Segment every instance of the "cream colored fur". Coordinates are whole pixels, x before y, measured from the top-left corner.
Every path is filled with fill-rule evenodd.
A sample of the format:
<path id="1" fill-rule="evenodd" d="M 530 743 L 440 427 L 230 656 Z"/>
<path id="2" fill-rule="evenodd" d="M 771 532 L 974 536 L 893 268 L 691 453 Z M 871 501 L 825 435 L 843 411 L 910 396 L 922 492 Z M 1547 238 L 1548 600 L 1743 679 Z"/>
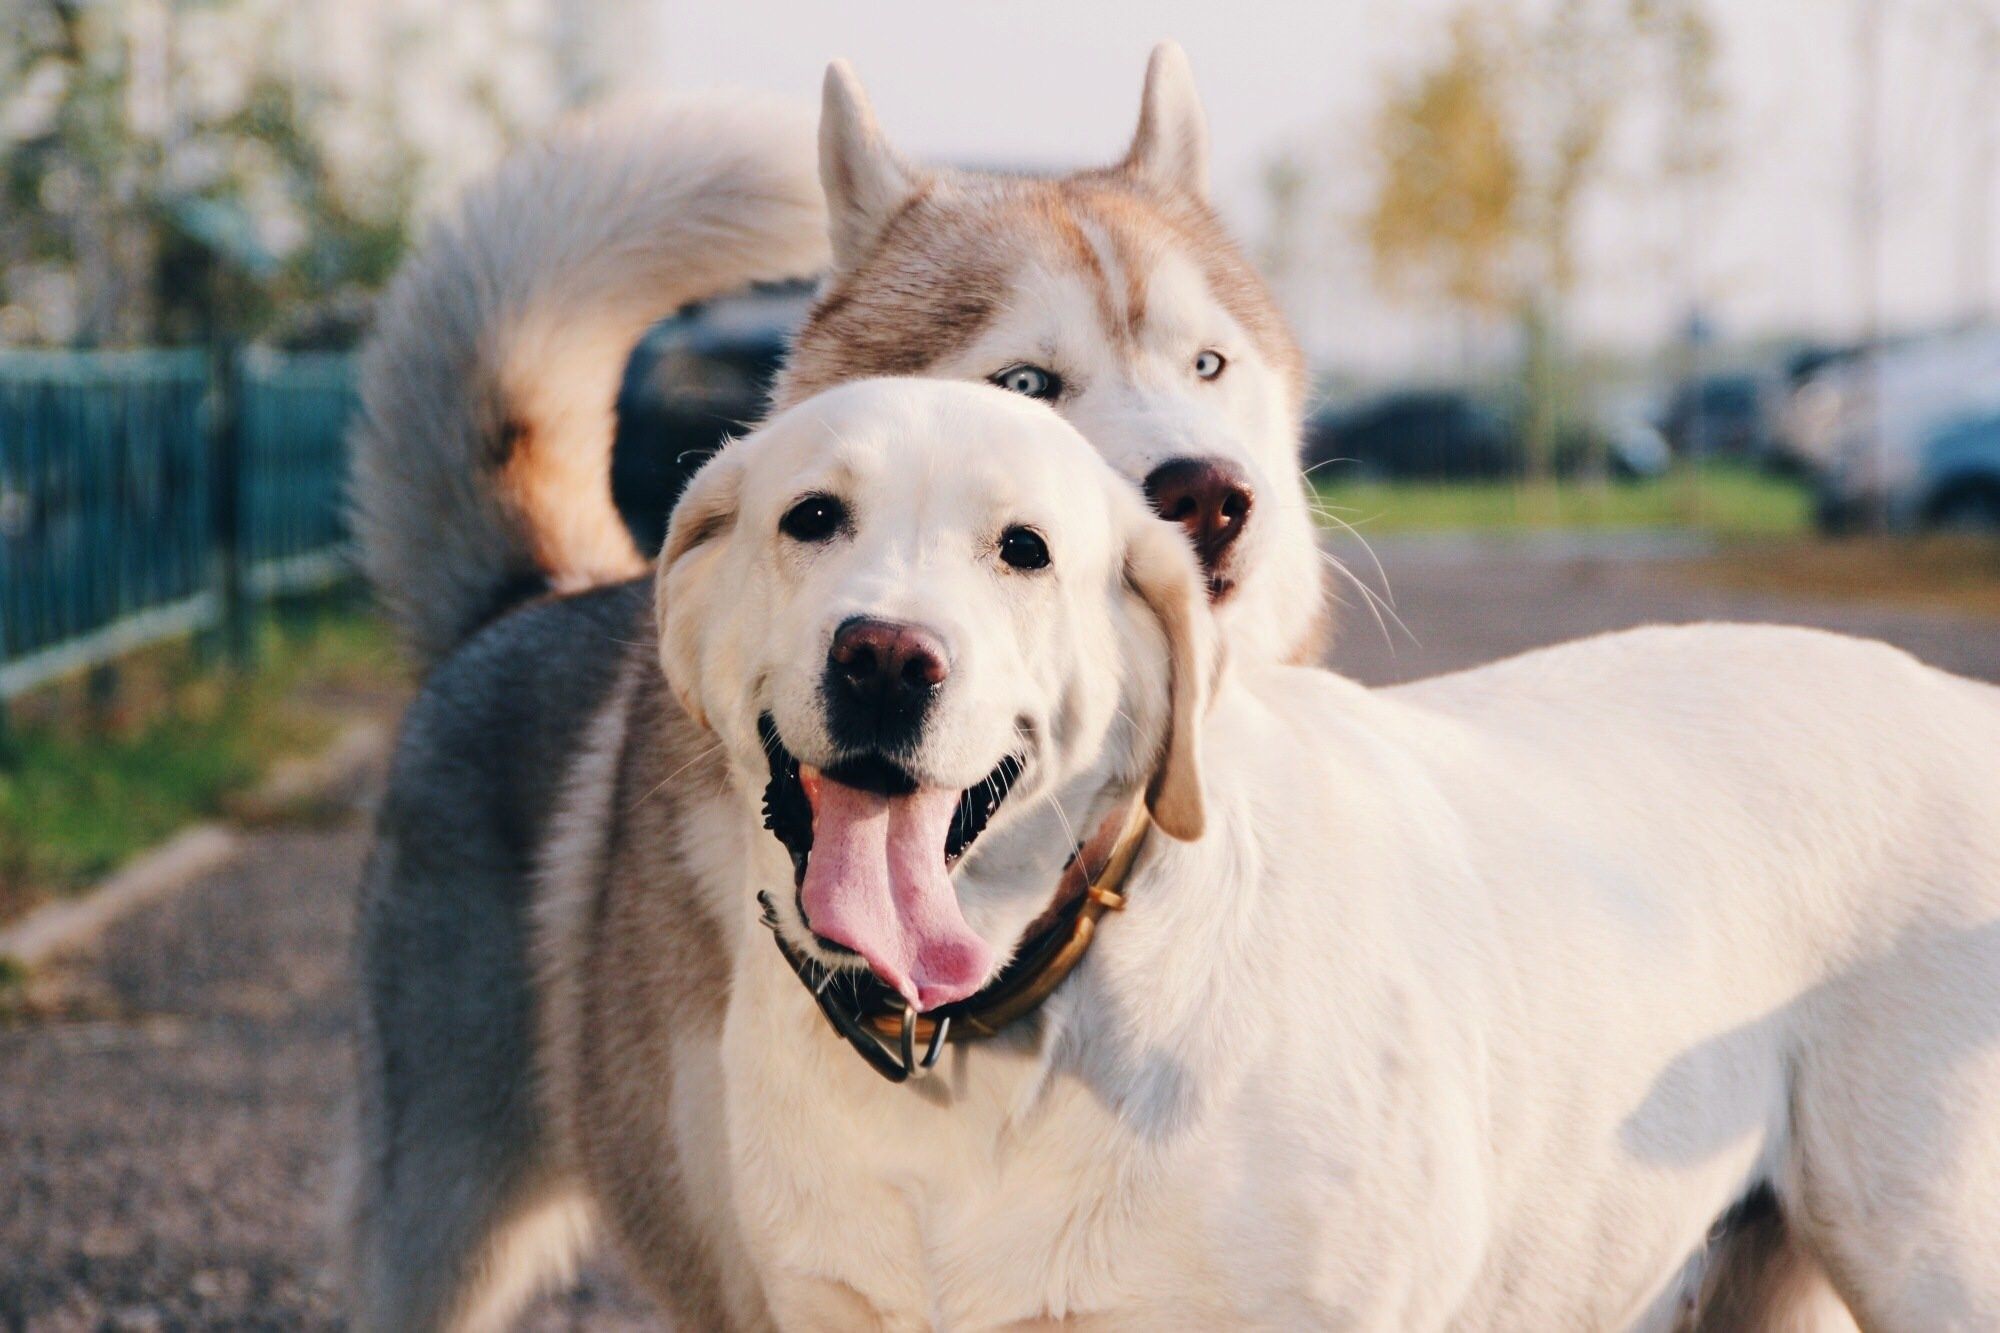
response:
<path id="1" fill-rule="evenodd" d="M 722 766 L 674 798 L 730 978 L 724 1019 L 713 1034 L 603 962 L 615 939 L 548 953 L 556 1027 L 607 1022 L 594 989 L 627 987 L 614 1021 L 631 1059 L 596 1067 L 642 1106 L 663 1049 L 705 1081 L 680 1081 L 650 1143 L 626 1116 L 567 1120 L 584 1151 L 603 1133 L 635 1182 L 659 1159 L 693 1162 L 726 1203 L 703 1237 L 739 1289 L 753 1282 L 780 1326 L 807 1328 L 1670 1329 L 1684 1324 L 1711 1223 L 1757 1183 L 1775 1191 L 1787 1232 L 1769 1245 L 1799 1275 L 1762 1284 L 1772 1328 L 1846 1320 L 1826 1282 L 1871 1330 L 1987 1329 L 2000 1320 L 2000 691 L 1930 670 L 1891 648 L 1811 631 L 1721 625 L 1609 635 L 1397 690 L 1370 691 L 1319 671 L 1231 661 L 1199 709 L 1178 709 L 1170 656 L 1212 659 L 1191 562 L 1149 557 L 1161 529 L 1057 418 L 985 390 L 880 381 L 815 400 L 728 450 L 687 499 L 662 573 L 664 669 L 722 742 Z M 970 781 L 997 759 L 993 714 L 1031 721 L 1024 779 L 955 877 L 966 918 L 1003 952 L 1055 881 L 1071 830 L 1148 783 L 1182 727 L 1199 727 L 1201 838 L 1153 837 L 1092 954 L 1035 1019 L 1000 1041 L 958 1048 L 928 1084 L 889 1086 L 833 1036 L 758 924 L 754 893 L 790 883 L 790 867 L 756 812 L 765 774 L 753 718 L 768 710 L 803 761 L 826 762 L 797 672 L 816 670 L 836 616 L 874 606 L 939 628 L 960 661 L 912 767 L 923 782 Z M 547 893 L 615 921 L 657 894 L 643 859 L 594 876 L 588 856 L 552 868 Z M 821 551 L 788 546 L 777 515 L 810 488 L 838 493 L 857 517 L 851 534 Z M 1016 521 L 1048 534 L 1056 564 L 1031 582 L 996 565 L 984 533 Z M 557 1102 L 593 1095 L 555 1080 Z"/>

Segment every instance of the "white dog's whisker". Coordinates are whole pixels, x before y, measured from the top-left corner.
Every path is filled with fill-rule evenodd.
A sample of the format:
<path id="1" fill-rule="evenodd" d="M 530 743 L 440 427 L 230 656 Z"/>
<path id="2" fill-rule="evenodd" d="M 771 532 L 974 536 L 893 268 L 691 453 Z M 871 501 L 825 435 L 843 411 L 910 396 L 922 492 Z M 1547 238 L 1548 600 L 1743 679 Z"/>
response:
<path id="1" fill-rule="evenodd" d="M 1053 789 L 1043 795 L 1043 799 L 1053 810 L 1064 831 L 1066 845 L 1072 848 L 1080 848 L 1081 844 L 1077 839 L 1073 826 L 1061 804 L 1058 795 Z"/>

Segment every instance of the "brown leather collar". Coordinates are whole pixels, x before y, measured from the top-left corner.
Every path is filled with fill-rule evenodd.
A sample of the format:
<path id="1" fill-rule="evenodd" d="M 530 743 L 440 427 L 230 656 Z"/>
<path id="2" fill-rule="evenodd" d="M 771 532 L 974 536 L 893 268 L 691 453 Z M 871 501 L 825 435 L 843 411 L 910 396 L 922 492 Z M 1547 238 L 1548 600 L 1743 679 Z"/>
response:
<path id="1" fill-rule="evenodd" d="M 1151 826 L 1143 800 L 1136 799 L 1111 813 L 1067 863 L 1049 907 L 1026 930 L 1012 960 L 988 986 L 968 998 L 921 1016 L 899 995 L 865 970 L 832 971 L 795 949 L 779 931 L 769 895 L 761 895 L 765 920 L 783 957 L 820 1006 L 830 1025 L 878 1072 L 895 1083 L 920 1077 L 933 1066 L 945 1043 L 991 1038 L 1041 1005 L 1081 961 L 1093 941 L 1100 917 L 1125 906 L 1121 889 Z"/>

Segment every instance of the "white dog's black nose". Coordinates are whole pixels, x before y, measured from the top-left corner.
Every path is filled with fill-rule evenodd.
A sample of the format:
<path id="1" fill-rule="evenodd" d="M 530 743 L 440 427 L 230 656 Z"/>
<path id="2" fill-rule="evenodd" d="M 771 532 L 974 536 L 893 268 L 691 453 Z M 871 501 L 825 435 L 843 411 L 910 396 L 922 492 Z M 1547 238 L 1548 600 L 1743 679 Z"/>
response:
<path id="1" fill-rule="evenodd" d="M 1217 574 L 1233 544 L 1240 538 L 1249 521 L 1255 499 L 1246 474 L 1239 465 L 1219 457 L 1177 458 L 1158 466 L 1147 476 L 1143 487 L 1157 514 L 1182 525 L 1188 532 L 1205 572 L 1209 575 L 1211 596 L 1222 596 L 1233 582 Z"/>
<path id="2" fill-rule="evenodd" d="M 858 616 L 843 622 L 834 633 L 826 669 L 826 688 L 830 706 L 830 720 L 836 741 L 845 746 L 894 747 L 911 742 L 933 697 L 949 675 L 948 653 L 935 633 L 915 624 Z"/>

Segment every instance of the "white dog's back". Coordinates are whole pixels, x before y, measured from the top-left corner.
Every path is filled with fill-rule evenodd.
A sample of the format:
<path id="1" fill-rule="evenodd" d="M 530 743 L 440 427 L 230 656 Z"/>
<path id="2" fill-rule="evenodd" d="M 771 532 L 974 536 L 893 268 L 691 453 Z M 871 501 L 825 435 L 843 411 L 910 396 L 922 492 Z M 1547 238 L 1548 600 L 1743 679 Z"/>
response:
<path id="1" fill-rule="evenodd" d="M 1397 992 L 1400 1058 L 1430 1065 L 1427 1110 L 1471 1156 L 1490 1155 L 1472 1229 L 1496 1241 L 1462 1310 L 1479 1327 L 1545 1327 L 1642 1271 L 1666 1272 L 1701 1246 L 1718 1206 L 1766 1184 L 1821 1262 L 1869 1277 L 1851 1297 L 1887 1325 L 1936 1306 L 1882 1278 L 1882 1218 L 1918 1252 L 2000 1232 L 2000 1200 L 1964 1179 L 2000 1180 L 2000 1072 L 1988 1050 L 2000 1023 L 2000 690 L 1940 673 L 1887 646 L 1813 631 L 1755 626 L 1704 626 L 1613 634 L 1379 694 L 1298 672 L 1252 691 L 1284 703 L 1265 730 L 1239 720 L 1227 726 L 1275 826 L 1328 830 L 1309 846 L 1331 866 L 1288 876 L 1300 900 L 1270 904 L 1304 972 L 1361 924 L 1355 906 L 1313 911 L 1329 892 L 1371 902 Z M 1352 1012 L 1370 983 L 1350 970 L 1291 1000 L 1303 1012 Z M 1297 765 L 1332 753 L 1344 761 L 1308 778 Z M 1400 1078 L 1386 1074 L 1374 1095 L 1394 1105 Z M 1654 1315 L 1665 1328 L 1674 1292 Z"/>
<path id="2" fill-rule="evenodd" d="M 996 406 L 982 438 L 958 415 L 912 418 L 908 405 L 947 406 L 942 388 L 878 380 L 746 440 L 696 484 L 669 538 L 663 656 L 670 682 L 726 748 L 746 874 L 717 914 L 752 921 L 757 888 L 820 881 L 765 831 L 757 793 L 848 761 L 826 738 L 825 635 L 884 606 L 955 649 L 916 745 L 976 758 L 909 790 L 960 789 L 1023 735 L 1052 740 L 1024 766 L 1077 811 L 1149 802 L 1156 825 L 1087 958 L 1018 1035 L 955 1053 L 921 1093 L 892 1085 L 827 1032 L 819 1003 L 750 923 L 731 946 L 725 1075 L 702 1122 L 729 1125 L 726 1174 L 747 1256 L 782 1323 L 841 1305 L 853 1324 L 988 1326 L 1081 1315 L 1092 1327 L 1675 1328 L 1705 1289 L 1702 1256 L 1761 1216 L 1763 1250 L 1789 1260 L 1758 1297 L 1788 1316 L 1828 1314 L 1826 1278 L 1866 1327 L 1915 1330 L 2000 1324 L 2000 776 L 2000 692 L 1944 675 L 1884 646 L 1804 630 L 1715 626 L 1643 630 L 1576 643 L 1416 686 L 1376 692 L 1319 671 L 1238 662 L 1209 690 L 1200 598 L 1186 561 L 1134 557 L 1159 529 L 1112 505 L 1114 541 L 1089 536 L 1091 474 L 1056 474 L 1060 440 L 1027 450 L 1036 422 Z M 947 892 L 992 958 L 1019 939 L 1075 841 L 1034 796 L 1006 796 Z M 1059 553 L 1016 584 L 977 531 L 1029 524 Z M 804 889 L 763 903 L 788 949 L 819 947 Z M 838 504 L 845 528 L 788 527 L 807 507 Z M 839 458 L 801 458 L 820 429 L 840 443 Z M 1046 727 L 1060 698 L 1098 701 Z"/>

